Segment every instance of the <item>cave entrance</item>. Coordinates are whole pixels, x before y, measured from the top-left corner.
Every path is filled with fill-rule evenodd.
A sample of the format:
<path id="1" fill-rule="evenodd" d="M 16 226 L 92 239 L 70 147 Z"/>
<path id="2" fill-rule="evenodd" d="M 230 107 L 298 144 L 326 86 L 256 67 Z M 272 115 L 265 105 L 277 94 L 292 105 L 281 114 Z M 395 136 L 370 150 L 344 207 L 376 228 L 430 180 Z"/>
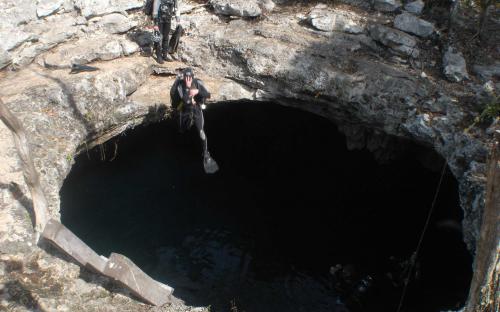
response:
<path id="1" fill-rule="evenodd" d="M 106 256 L 113 252 L 123 253 L 154 278 L 175 288 L 174 295 L 192 306 L 211 306 L 211 311 L 343 311 L 342 303 L 347 302 L 351 311 L 395 311 L 401 294 L 405 265 L 414 251 L 429 211 L 444 160 L 428 148 L 391 137 L 395 148 L 389 161 L 381 163 L 367 150 L 347 151 L 345 138 L 331 122 L 315 115 L 270 103 L 252 102 L 214 103 L 205 113 L 209 149 L 221 168 L 215 176 L 203 173 L 200 142 L 196 133 L 178 134 L 172 120 L 137 128 L 77 157 L 74 165 L 61 190 L 61 214 L 63 223 L 97 252 Z M 417 272 L 412 278 L 402 311 L 438 311 L 458 308 L 465 302 L 471 277 L 471 259 L 462 240 L 460 229 L 462 213 L 459 205 L 457 183 L 453 176 L 446 171 L 433 216 L 418 259 Z M 372 278 L 366 294 L 356 290 L 368 277 Z M 343 270 L 332 273 L 338 263 Z"/>

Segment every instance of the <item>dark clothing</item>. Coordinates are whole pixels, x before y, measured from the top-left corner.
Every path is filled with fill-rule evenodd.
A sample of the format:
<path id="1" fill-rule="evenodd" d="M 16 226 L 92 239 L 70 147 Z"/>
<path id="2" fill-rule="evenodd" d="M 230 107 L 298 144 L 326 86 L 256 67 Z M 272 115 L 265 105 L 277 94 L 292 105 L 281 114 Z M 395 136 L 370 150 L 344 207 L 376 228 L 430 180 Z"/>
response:
<path id="1" fill-rule="evenodd" d="M 192 101 L 189 97 L 189 89 L 187 88 L 183 79 L 178 78 L 171 87 L 170 94 L 172 106 L 174 109 L 178 109 L 178 105 L 182 104 L 181 108 L 188 105 L 192 105 Z M 210 94 L 206 88 L 201 80 L 194 78 L 192 82 L 191 89 L 198 89 L 198 94 L 194 98 L 195 102 L 199 105 L 205 103 L 206 99 L 210 98 Z"/>
<path id="2" fill-rule="evenodd" d="M 167 19 L 160 19 L 159 23 L 158 24 L 160 33 L 162 34 L 162 38 L 161 42 L 155 42 L 155 48 L 157 55 L 157 57 L 162 56 L 160 57 L 165 57 L 168 51 L 169 42 L 169 38 L 171 26 L 171 19 L 169 18 Z"/>
<path id="3" fill-rule="evenodd" d="M 171 20 L 174 15 L 178 18 L 180 17 L 180 11 L 178 8 L 178 0 L 154 0 L 152 11 L 153 9 L 152 15 L 155 25 L 158 25 L 162 38 L 161 42 L 158 42 L 154 44 L 158 60 L 164 58 L 168 51 L 171 26 Z"/>
<path id="4" fill-rule="evenodd" d="M 204 155 L 208 151 L 207 140 L 203 127 L 204 127 L 204 119 L 202 110 L 199 105 L 189 105 L 186 109 L 179 111 L 179 129 L 181 133 L 182 133 L 190 129 L 194 123 L 202 141 L 202 147 Z"/>
<path id="5" fill-rule="evenodd" d="M 189 90 L 182 79 L 176 79 L 170 91 L 171 103 L 174 110 L 178 115 L 179 121 L 179 128 L 180 132 L 184 132 L 190 129 L 194 124 L 196 127 L 202 141 L 202 146 L 204 155 L 208 153 L 207 140 L 204 130 L 204 119 L 202 110 L 200 106 L 202 104 L 210 97 L 210 94 L 201 81 L 195 78 L 193 80 L 191 88 L 198 89 L 198 93 L 194 98 L 195 103 L 193 103 L 192 98 L 189 97 Z"/>

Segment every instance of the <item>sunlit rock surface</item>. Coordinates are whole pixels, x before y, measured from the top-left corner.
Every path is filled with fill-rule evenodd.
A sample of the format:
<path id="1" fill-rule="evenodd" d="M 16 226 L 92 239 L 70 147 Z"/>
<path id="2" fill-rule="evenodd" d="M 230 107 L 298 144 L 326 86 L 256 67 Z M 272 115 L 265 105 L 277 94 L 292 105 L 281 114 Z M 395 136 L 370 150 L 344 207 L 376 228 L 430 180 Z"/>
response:
<path id="1" fill-rule="evenodd" d="M 76 0 L 35 2 L 6 0 L 0 4 L 0 57 L 0 85 L 2 101 L 20 118 L 29 134 L 35 160 L 53 217 L 59 217 L 59 189 L 70 169 L 75 155 L 92 146 L 143 122 L 161 119 L 170 106 L 168 92 L 177 68 L 192 66 L 213 94 L 212 101 L 247 99 L 273 101 L 322 115 L 339 125 L 352 148 L 363 148 L 368 144 L 356 130 L 359 125 L 407 138 L 432 147 L 446 159 L 459 184 L 461 204 L 464 211 L 463 234 L 469 249 L 473 250 L 479 234 L 481 212 L 484 205 L 485 166 L 489 145 L 499 125 L 493 123 L 488 133 L 476 128 L 465 130 L 479 114 L 474 90 L 478 87 L 473 80 L 462 86 L 445 80 L 460 81 L 467 77 L 465 60 L 445 57 L 445 77 L 439 67 L 443 55 L 430 55 L 417 67 L 412 59 L 418 56 L 422 45 L 428 50 L 436 50 L 435 46 L 405 32 L 389 27 L 394 21 L 394 15 L 374 15 L 363 6 L 341 8 L 347 12 L 340 17 L 314 13 L 313 7 L 301 8 L 299 13 L 285 1 L 243 1 L 237 2 L 211 1 L 211 6 L 201 5 L 197 2 L 183 1 L 182 24 L 186 32 L 179 45 L 178 61 L 163 64 L 168 74 L 153 75 L 154 60 L 146 55 L 150 43 L 147 25 L 152 25 L 141 15 L 142 0 Z M 38 248 L 26 209 L 30 201 L 10 132 L 0 123 L 0 207 L 0 244 L 2 252 L 0 263 L 6 274 L 0 274 L 0 281 L 5 284 L 13 281 L 17 273 L 29 278 L 34 271 L 40 279 L 29 280 L 28 285 L 38 299 L 31 301 L 30 310 L 38 304 L 41 309 L 54 310 L 87 311 L 99 306 L 113 306 L 122 311 L 141 311 L 149 308 L 125 295 L 113 295 L 102 286 L 107 281 L 82 279 L 78 267 Z M 392 12 L 402 6 L 400 1 L 375 1 L 375 9 Z M 474 70 L 483 78 L 498 77 L 496 69 L 482 64 Z M 88 64 L 100 69 L 94 72 L 68 73 L 72 64 Z M 308 13 L 313 27 L 303 23 Z M 190 311 L 180 304 L 175 311 Z M 498 82 L 490 85 L 499 93 Z M 10 271 L 4 268 L 13 263 L 15 269 Z M 249 18 L 262 15 L 262 7 L 266 10 L 265 17 Z M 226 15 L 245 17 L 234 19 Z"/>

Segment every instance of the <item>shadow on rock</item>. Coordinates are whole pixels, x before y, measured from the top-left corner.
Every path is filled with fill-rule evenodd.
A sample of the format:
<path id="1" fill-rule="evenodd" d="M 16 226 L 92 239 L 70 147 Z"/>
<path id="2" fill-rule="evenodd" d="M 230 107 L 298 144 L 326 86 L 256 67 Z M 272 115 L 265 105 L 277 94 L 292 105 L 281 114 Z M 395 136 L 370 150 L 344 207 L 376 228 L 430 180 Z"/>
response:
<path id="1" fill-rule="evenodd" d="M 165 104 L 161 104 L 159 105 L 151 106 L 148 108 L 148 112 L 145 116 L 143 122 L 147 124 L 159 122 L 165 119 L 169 110 L 167 106 Z"/>
<path id="2" fill-rule="evenodd" d="M 76 119 L 80 121 L 84 126 L 88 135 L 93 135 L 96 131 L 94 127 L 85 117 L 80 111 L 77 105 L 73 94 L 70 90 L 66 83 L 64 83 L 61 79 L 44 74 L 36 73 L 57 83 L 60 86 L 63 93 Z"/>
<path id="3" fill-rule="evenodd" d="M 35 221 L 35 217 L 33 204 L 32 200 L 25 195 L 21 188 L 17 183 L 13 182 L 12 182 L 8 184 L 2 183 L 0 183 L 0 189 L 5 189 L 9 190 L 14 198 L 25 208 L 29 215 L 33 227 L 35 227 L 36 222 Z"/>
<path id="4" fill-rule="evenodd" d="M 9 301 L 8 309 L 14 309 L 17 307 L 23 307 L 31 311 L 36 311 L 41 312 L 46 311 L 41 308 L 35 297 L 33 296 L 31 291 L 24 286 L 20 281 L 14 280 L 15 281 L 10 281 L 5 284 L 3 289 L 0 292 L 2 295 L 7 297 Z"/>
<path id="5" fill-rule="evenodd" d="M 127 38 L 132 41 L 138 44 L 140 48 L 140 51 L 141 55 L 146 56 L 152 56 L 153 48 L 153 43 L 151 35 L 151 32 L 146 30 L 136 29 L 137 30 L 129 31 L 127 34 Z"/>

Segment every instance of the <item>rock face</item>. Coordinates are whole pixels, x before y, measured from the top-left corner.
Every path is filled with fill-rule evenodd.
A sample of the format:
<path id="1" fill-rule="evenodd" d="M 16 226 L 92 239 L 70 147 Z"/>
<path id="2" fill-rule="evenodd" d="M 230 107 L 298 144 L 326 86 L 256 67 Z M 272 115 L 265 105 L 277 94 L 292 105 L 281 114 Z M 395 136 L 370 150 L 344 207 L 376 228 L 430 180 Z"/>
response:
<path id="1" fill-rule="evenodd" d="M 379 11 L 386 12 L 393 12 L 400 8 L 402 5 L 400 1 L 398 0 L 373 0 L 373 3 L 374 9 Z"/>
<path id="2" fill-rule="evenodd" d="M 406 4 L 405 4 L 404 8 L 407 12 L 419 15 L 421 14 L 425 5 L 425 4 L 422 0 L 418 0 L 416 1 L 410 2 Z"/>
<path id="3" fill-rule="evenodd" d="M 75 5 L 81 12 L 84 17 L 88 18 L 96 16 L 100 16 L 105 15 L 110 13 L 121 12 L 132 9 L 141 8 L 144 4 L 142 0 L 75 0 Z"/>
<path id="4" fill-rule="evenodd" d="M 0 15 L 0 25 L 2 26 L 1 31 L 10 28 L 31 22 L 37 18 L 36 13 L 36 2 L 29 0 L 21 0 L 17 1 L 11 0 L 2 1 Z"/>
<path id="5" fill-rule="evenodd" d="M 499 79 L 500 79 L 500 62 L 495 64 L 487 65 L 474 65 L 472 69 L 475 74 L 479 76 L 482 80 L 490 80 L 494 78 Z"/>
<path id="6" fill-rule="evenodd" d="M 0 69 L 4 68 L 5 67 L 11 63 L 12 59 L 8 52 L 1 48 L 0 49 Z"/>
<path id="7" fill-rule="evenodd" d="M 454 48 L 450 46 L 446 51 L 443 57 L 443 66 L 444 74 L 448 80 L 455 82 L 459 82 L 465 79 L 470 79 L 466 67 L 466 62 L 461 52 Z"/>
<path id="8" fill-rule="evenodd" d="M 6 33 L 4 32 L 0 33 L 0 40 L 1 38 L 0 44 L 0 48 L 2 48 L 7 51 L 10 51 L 18 47 L 25 42 L 28 41 L 37 39 L 37 36 L 33 34 L 18 30 L 12 30 Z"/>
<path id="9" fill-rule="evenodd" d="M 328 10 L 327 5 L 318 5 L 309 13 L 308 18 L 309 23 L 314 27 L 319 30 L 330 32 L 331 31 L 340 31 L 354 34 L 358 34 L 363 32 L 363 27 L 356 22 L 345 12 L 334 11 Z"/>
<path id="10" fill-rule="evenodd" d="M 52 218 L 59 218 L 59 190 L 72 165 L 74 156 L 87 147 L 91 147 L 141 123 L 161 119 L 169 105 L 168 87 L 173 81 L 176 68 L 192 66 L 213 94 L 213 101 L 246 99 L 272 101 L 318 114 L 338 124 L 347 137 L 348 145 L 353 148 L 368 148 L 376 153 L 377 140 L 367 140 L 360 128 L 408 139 L 432 147 L 448 161 L 449 167 L 459 183 L 460 200 L 464 212 L 463 233 L 468 248 L 473 251 L 479 234 L 484 198 L 485 164 L 490 142 L 498 124 L 487 134 L 475 128 L 471 134 L 464 130 L 477 114 L 471 107 L 477 101 L 470 96 L 478 86 L 468 80 L 461 88 L 430 72 L 427 78 L 408 64 L 410 58 L 418 56 L 417 38 L 402 31 L 373 22 L 367 27 L 368 35 L 353 30 L 350 20 L 362 26 L 369 11 L 359 15 L 353 10 L 345 14 L 340 9 L 332 12 L 311 11 L 309 22 L 324 31 L 312 30 L 287 4 L 257 19 L 220 17 L 219 14 L 246 17 L 260 16 L 265 1 L 237 1 L 211 0 L 212 9 L 190 2 L 181 22 L 186 32 L 179 45 L 179 61 L 164 63 L 161 77 L 151 77 L 153 61 L 136 53 L 150 43 L 140 39 L 149 36 L 143 25 L 135 28 L 128 35 L 120 33 L 144 18 L 142 14 L 127 10 L 142 7 L 140 0 L 79 0 L 67 1 L 49 16 L 37 19 L 37 2 L 29 0 L 0 1 L 0 68 L 6 67 L 0 74 L 1 99 L 22 121 L 30 137 L 36 166 L 40 173 L 42 186 L 47 194 Z M 37 246 L 23 198 L 26 189 L 10 133 L 0 122 L 0 269 L 3 261 L 18 261 L 24 269 L 0 275 L 0 282 L 5 283 L 21 276 L 42 309 L 49 311 L 94 311 L 106 304 L 121 311 L 143 311 L 149 308 L 128 297 L 110 294 L 103 286 L 103 281 L 94 276 L 89 283 L 79 277 L 79 268 L 52 255 Z M 446 76 L 454 82 L 467 77 L 465 62 L 459 53 L 450 49 L 442 60 Z M 69 74 L 69 67 L 75 63 L 97 66 L 99 71 Z M 397 1 L 377 0 L 373 3 L 380 10 L 395 11 L 402 5 Z M 438 70 L 439 59 L 431 55 L 429 60 L 424 58 L 425 66 Z M 31 279 L 31 268 L 39 267 L 40 279 Z M 476 72 L 488 77 L 496 76 L 479 67 Z M 390 53 L 398 54 L 399 63 L 395 63 Z M 10 39 L 13 29 L 20 33 Z M 190 311 L 183 305 L 177 311 Z M 390 20 L 392 15 L 380 14 Z"/>
<path id="11" fill-rule="evenodd" d="M 216 13 L 218 14 L 231 16 L 250 17 L 256 17 L 261 15 L 262 11 L 258 3 L 254 0 L 211 0 L 210 3 L 213 7 Z"/>
<path id="12" fill-rule="evenodd" d="M 104 31 L 111 34 L 124 33 L 128 31 L 137 25 L 137 23 L 132 21 L 127 17 L 121 14 L 114 13 L 112 14 L 106 15 L 98 20 L 96 23 L 98 26 L 104 29 Z"/>
<path id="13" fill-rule="evenodd" d="M 434 31 L 434 25 L 409 13 L 403 13 L 395 17 L 394 26 L 398 29 L 425 38 L 431 35 Z"/>
<path id="14" fill-rule="evenodd" d="M 110 60 L 118 58 L 122 56 L 131 54 L 138 51 L 139 49 L 138 45 L 125 39 L 103 36 L 101 37 L 95 37 L 91 39 L 82 39 L 75 43 L 58 49 L 53 51 L 44 58 L 44 62 L 45 66 L 53 68 L 70 68 L 72 64 L 86 64 L 98 60 Z"/>
<path id="15" fill-rule="evenodd" d="M 37 9 L 37 16 L 39 17 L 43 17 L 48 16 L 54 13 L 61 8 L 64 2 L 64 0 L 43 0 L 38 2 Z"/>
<path id="16" fill-rule="evenodd" d="M 372 38 L 377 41 L 388 47 L 395 52 L 402 55 L 414 57 L 418 57 L 419 51 L 417 47 L 416 48 L 417 41 L 415 38 L 405 33 L 398 30 L 388 27 L 381 25 L 375 24 L 368 27 L 369 32 Z"/>

